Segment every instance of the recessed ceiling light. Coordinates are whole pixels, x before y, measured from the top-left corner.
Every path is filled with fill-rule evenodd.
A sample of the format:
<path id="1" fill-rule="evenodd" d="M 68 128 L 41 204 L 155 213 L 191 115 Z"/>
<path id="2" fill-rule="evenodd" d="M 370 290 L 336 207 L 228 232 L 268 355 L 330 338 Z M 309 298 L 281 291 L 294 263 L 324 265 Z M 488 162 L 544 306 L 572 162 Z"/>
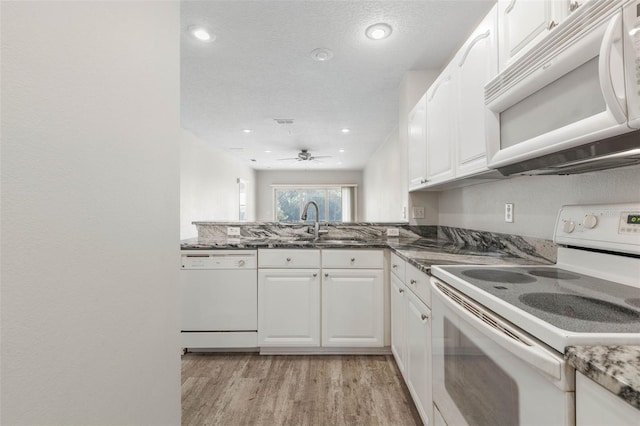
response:
<path id="1" fill-rule="evenodd" d="M 267 153 L 271 153 L 273 151 L 269 150 L 266 150 L 263 152 Z"/>
<path id="2" fill-rule="evenodd" d="M 188 29 L 191 35 L 197 39 L 201 41 L 208 42 L 214 41 L 216 37 L 207 30 L 206 28 L 198 26 L 192 26 L 188 28 Z"/>
<path id="3" fill-rule="evenodd" d="M 333 56 L 333 52 L 330 50 L 326 48 L 318 48 L 311 51 L 310 55 L 312 59 L 316 60 L 321 62 L 330 60 Z"/>
<path id="4" fill-rule="evenodd" d="M 340 153 L 344 153 L 346 151 L 344 149 L 340 149 L 339 151 Z"/>
<path id="5" fill-rule="evenodd" d="M 381 40 L 386 38 L 390 36 L 392 32 L 392 27 L 385 23 L 378 23 L 368 27 L 365 32 L 366 36 L 371 39 L 376 40 Z"/>
<path id="6" fill-rule="evenodd" d="M 250 129 L 243 129 L 242 131 L 245 133 L 250 133 L 253 131 Z"/>
<path id="7" fill-rule="evenodd" d="M 351 132 L 349 131 L 351 130 L 347 128 L 343 128 L 342 130 L 341 128 L 341 132 L 346 134 L 347 133 Z"/>
<path id="8" fill-rule="evenodd" d="M 337 162 L 338 165 L 342 165 L 342 162 Z"/>

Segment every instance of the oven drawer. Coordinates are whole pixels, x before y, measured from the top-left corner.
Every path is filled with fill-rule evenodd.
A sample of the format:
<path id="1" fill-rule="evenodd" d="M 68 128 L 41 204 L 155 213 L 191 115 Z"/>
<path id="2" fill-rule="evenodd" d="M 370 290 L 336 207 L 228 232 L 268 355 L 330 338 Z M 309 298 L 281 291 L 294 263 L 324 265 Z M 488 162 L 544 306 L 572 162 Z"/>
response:
<path id="1" fill-rule="evenodd" d="M 406 276 L 405 281 L 407 287 L 424 303 L 429 307 L 431 307 L 431 290 L 429 280 L 429 276 L 412 265 L 407 262 L 405 272 Z"/>

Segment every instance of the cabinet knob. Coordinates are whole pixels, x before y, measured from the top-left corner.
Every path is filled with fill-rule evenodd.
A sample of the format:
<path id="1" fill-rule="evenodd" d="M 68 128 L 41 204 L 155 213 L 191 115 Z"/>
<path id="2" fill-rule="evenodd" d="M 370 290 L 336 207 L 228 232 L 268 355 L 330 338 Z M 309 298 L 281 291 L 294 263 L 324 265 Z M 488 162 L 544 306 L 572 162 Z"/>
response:
<path id="1" fill-rule="evenodd" d="M 327 273 L 325 273 L 324 276 L 327 277 L 330 275 Z"/>
<path id="2" fill-rule="evenodd" d="M 547 28 L 547 30 L 550 30 L 556 27 L 558 24 L 555 20 L 551 20 L 548 25 Z"/>
<path id="3" fill-rule="evenodd" d="M 572 1 L 569 8 L 571 12 L 573 12 L 578 9 L 581 5 L 578 1 Z"/>
<path id="4" fill-rule="evenodd" d="M 410 284 L 414 285 L 418 282 L 416 280 L 412 279 L 410 280 Z"/>
<path id="5" fill-rule="evenodd" d="M 286 260 L 288 262 L 290 262 L 292 260 L 291 257 L 287 257 Z"/>
<path id="6" fill-rule="evenodd" d="M 428 316 L 424 314 L 421 314 L 421 318 L 423 321 L 428 319 Z"/>
<path id="7" fill-rule="evenodd" d="M 392 266 L 393 269 L 397 269 L 398 267 L 398 265 L 394 264 Z"/>
<path id="8" fill-rule="evenodd" d="M 245 265 L 245 261 L 243 260 L 239 260 L 238 264 L 240 265 L 238 266 L 243 266 Z"/>
<path id="9" fill-rule="evenodd" d="M 404 289 L 400 289 L 398 290 L 400 294 L 404 293 Z"/>
<path id="10" fill-rule="evenodd" d="M 351 262 L 355 262 L 356 259 L 355 258 L 351 258 L 350 260 Z"/>
<path id="11" fill-rule="evenodd" d="M 313 277 L 317 277 L 317 275 L 319 274 L 315 273 L 314 272 Z"/>

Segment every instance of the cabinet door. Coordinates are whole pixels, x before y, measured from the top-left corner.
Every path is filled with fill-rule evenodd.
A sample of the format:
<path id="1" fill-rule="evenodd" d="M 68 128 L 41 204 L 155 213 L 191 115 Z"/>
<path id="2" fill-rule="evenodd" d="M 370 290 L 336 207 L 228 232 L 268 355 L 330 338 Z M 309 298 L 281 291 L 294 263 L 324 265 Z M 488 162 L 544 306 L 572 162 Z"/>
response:
<path id="1" fill-rule="evenodd" d="M 407 384 L 420 415 L 425 425 L 432 425 L 432 390 L 431 385 L 432 381 L 431 366 L 431 312 L 415 295 L 408 294 L 407 327 L 407 369 L 408 379 Z"/>
<path id="2" fill-rule="evenodd" d="M 634 407 L 615 394 L 590 379 L 579 372 L 576 372 L 576 387 L 575 391 L 576 405 L 576 426 L 593 426 L 604 425 L 631 426 L 640 424 L 640 410 Z"/>
<path id="3" fill-rule="evenodd" d="M 390 297 L 391 301 L 391 349 L 400 371 L 406 379 L 406 327 L 407 305 L 407 299 L 405 286 L 393 273 L 391 276 L 391 293 Z"/>
<path id="4" fill-rule="evenodd" d="M 323 270 L 322 291 L 322 346 L 354 347 L 358 346 L 367 347 L 383 347 L 383 327 L 384 323 L 383 296 L 383 270 L 360 270 L 329 269 Z"/>
<path id="5" fill-rule="evenodd" d="M 456 97 L 454 67 L 449 65 L 427 92 L 427 181 L 428 185 L 448 180 L 454 177 L 454 167 L 453 158 L 455 139 L 455 125 L 457 121 L 457 113 L 455 109 Z"/>
<path id="6" fill-rule="evenodd" d="M 497 8 L 494 7 L 472 34 L 454 59 L 458 75 L 458 111 L 456 160 L 456 178 L 486 170 L 486 125 L 498 126 L 497 122 L 485 123 L 484 85 L 497 75 L 498 63 L 497 38 Z M 492 134 L 498 134 L 497 128 Z"/>
<path id="7" fill-rule="evenodd" d="M 306 269 L 301 270 L 289 269 L 260 269 L 258 275 L 258 310 L 259 314 L 258 329 L 258 336 L 259 346 L 320 346 L 320 282 L 319 269 Z"/>
<path id="8" fill-rule="evenodd" d="M 418 102 L 409 115 L 408 124 L 408 154 L 409 176 L 409 190 L 420 187 L 426 183 L 426 153 L 427 103 L 425 94 Z"/>
<path id="9" fill-rule="evenodd" d="M 500 70 L 501 72 L 516 59 L 547 35 L 549 31 L 563 19 L 568 14 L 569 0 L 498 0 L 500 36 L 499 46 Z"/>

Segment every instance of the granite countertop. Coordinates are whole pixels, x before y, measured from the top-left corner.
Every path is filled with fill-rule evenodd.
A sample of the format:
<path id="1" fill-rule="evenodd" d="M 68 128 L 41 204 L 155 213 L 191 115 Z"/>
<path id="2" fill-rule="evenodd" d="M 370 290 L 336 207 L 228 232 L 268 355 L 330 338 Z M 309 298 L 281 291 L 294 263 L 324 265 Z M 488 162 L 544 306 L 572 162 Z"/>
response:
<path id="1" fill-rule="evenodd" d="M 345 249 L 354 248 L 362 249 L 373 248 L 389 248 L 405 260 L 423 272 L 429 274 L 432 265 L 458 264 L 476 264 L 480 265 L 493 264 L 547 264 L 552 263 L 545 259 L 507 249 L 478 247 L 430 238 L 392 238 L 360 240 L 345 240 L 335 239 L 314 241 L 309 239 L 266 238 L 216 239 L 204 240 L 196 238 L 181 241 L 181 250 L 204 250 L 276 248 L 290 249 L 339 248 Z"/>
<path id="2" fill-rule="evenodd" d="M 615 394 L 636 408 L 640 410 L 640 346 L 636 345 L 626 346 L 571 346 L 566 349 L 565 356 L 569 363 L 575 367 L 577 371 L 583 374 Z"/>

